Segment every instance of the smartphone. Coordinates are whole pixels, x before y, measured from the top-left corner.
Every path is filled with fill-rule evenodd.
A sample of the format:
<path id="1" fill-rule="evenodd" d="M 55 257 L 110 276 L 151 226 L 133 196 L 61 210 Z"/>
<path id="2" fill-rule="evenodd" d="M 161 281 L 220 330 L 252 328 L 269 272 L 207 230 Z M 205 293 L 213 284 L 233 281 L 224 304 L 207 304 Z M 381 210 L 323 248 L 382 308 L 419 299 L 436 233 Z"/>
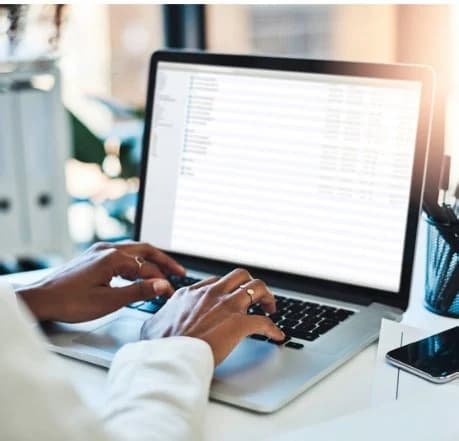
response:
<path id="1" fill-rule="evenodd" d="M 386 360 L 390 363 L 413 374 L 435 383 L 445 383 L 453 380 L 459 377 L 459 326 L 390 351 L 386 355 Z"/>

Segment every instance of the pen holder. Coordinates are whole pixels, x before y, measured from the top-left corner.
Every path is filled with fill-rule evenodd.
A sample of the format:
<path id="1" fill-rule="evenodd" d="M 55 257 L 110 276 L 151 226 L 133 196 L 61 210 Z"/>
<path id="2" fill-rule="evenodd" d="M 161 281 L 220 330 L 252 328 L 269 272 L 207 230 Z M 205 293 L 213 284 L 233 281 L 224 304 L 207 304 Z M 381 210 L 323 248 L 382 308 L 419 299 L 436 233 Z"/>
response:
<path id="1" fill-rule="evenodd" d="M 440 224 L 427 217 L 428 230 L 427 235 L 426 283 L 425 300 L 425 307 L 436 314 L 452 317 L 459 318 L 459 227 L 456 225 L 451 226 Z"/>

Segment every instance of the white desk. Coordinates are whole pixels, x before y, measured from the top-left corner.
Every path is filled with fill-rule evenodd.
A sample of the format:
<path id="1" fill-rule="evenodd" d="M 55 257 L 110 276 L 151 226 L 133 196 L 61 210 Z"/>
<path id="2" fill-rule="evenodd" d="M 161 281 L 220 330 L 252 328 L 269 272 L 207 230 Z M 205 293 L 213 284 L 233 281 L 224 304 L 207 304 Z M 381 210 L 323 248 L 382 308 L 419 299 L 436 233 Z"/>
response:
<path id="1" fill-rule="evenodd" d="M 373 344 L 339 369 L 280 411 L 271 415 L 259 415 L 218 403 L 210 401 L 205 424 L 205 440 L 226 440 L 257 439 L 264 439 L 270 436 L 281 438 L 286 431 L 299 428 L 359 410 L 370 405 L 374 362 L 376 354 L 376 344 Z M 436 316 L 423 308 L 425 248 L 425 225 L 421 221 L 419 246 L 416 255 L 415 271 L 410 306 L 403 320 L 407 324 L 433 330 L 442 330 L 458 323 L 453 319 L 448 319 Z M 106 370 L 81 362 L 62 357 L 62 363 L 68 377 L 88 405 L 98 411 L 104 403 Z M 37 279 L 39 272 L 25 273 L 9 277 L 10 281 L 25 282 Z"/>

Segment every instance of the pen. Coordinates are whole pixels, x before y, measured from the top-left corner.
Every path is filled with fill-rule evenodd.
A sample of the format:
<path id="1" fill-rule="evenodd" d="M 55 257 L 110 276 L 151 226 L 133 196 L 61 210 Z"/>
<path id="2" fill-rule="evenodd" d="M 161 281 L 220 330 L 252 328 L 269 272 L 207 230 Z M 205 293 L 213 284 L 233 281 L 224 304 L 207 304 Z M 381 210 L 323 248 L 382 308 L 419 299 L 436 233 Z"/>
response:
<path id="1" fill-rule="evenodd" d="M 456 186 L 454 194 L 455 202 L 454 200 L 453 210 L 457 213 L 459 201 L 459 182 Z"/>
<path id="2" fill-rule="evenodd" d="M 443 193 L 442 202 L 444 205 L 446 202 L 446 198 L 449 187 L 450 176 L 451 156 L 447 155 L 444 155 L 443 157 L 440 176 L 439 185 L 439 191 L 440 189 Z"/>
<path id="3" fill-rule="evenodd" d="M 457 225 L 458 223 L 458 219 L 456 214 L 450 204 L 443 204 L 443 208 L 447 218 L 448 218 L 448 221 L 449 225 Z"/>
<path id="4" fill-rule="evenodd" d="M 426 213 L 430 219 L 431 219 L 435 222 L 441 224 L 446 224 L 448 223 L 448 219 L 445 214 L 443 210 L 441 208 L 437 203 L 432 203 L 425 198 L 424 197 L 423 204 L 423 209 Z"/>

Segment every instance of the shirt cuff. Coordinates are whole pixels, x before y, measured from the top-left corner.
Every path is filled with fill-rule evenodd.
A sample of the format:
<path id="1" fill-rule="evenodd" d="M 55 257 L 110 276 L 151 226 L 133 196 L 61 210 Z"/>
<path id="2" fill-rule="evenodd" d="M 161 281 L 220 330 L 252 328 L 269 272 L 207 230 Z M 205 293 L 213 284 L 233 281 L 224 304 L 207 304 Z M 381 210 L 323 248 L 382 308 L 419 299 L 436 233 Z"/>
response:
<path id="1" fill-rule="evenodd" d="M 204 371 L 213 372 L 214 366 L 214 360 L 212 351 L 208 343 L 200 339 L 186 336 L 176 336 L 147 340 L 143 340 L 125 345 L 117 353 L 111 365 L 111 369 L 115 368 L 117 364 L 123 364 L 131 362 L 136 362 L 147 359 L 157 359 L 158 354 L 168 353 L 172 356 L 175 354 L 182 354 L 192 358 L 194 362 L 198 362 L 202 367 Z"/>

